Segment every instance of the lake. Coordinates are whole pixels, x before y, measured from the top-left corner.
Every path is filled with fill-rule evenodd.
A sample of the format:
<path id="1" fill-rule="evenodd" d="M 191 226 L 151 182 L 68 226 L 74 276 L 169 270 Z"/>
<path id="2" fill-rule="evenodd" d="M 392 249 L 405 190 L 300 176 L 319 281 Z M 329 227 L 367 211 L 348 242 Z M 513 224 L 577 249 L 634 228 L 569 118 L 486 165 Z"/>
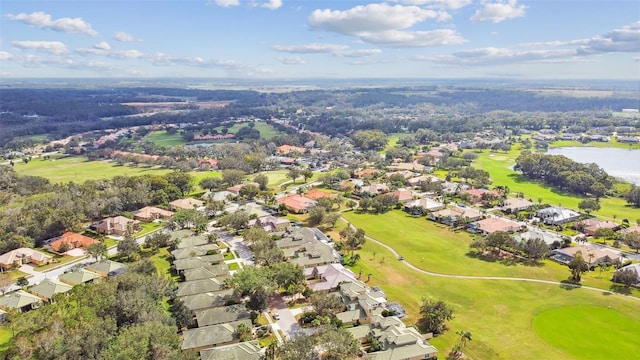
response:
<path id="1" fill-rule="evenodd" d="M 548 150 L 547 154 L 554 155 L 563 155 L 577 162 L 584 163 L 595 163 L 606 171 L 609 175 L 620 178 L 640 186 L 640 149 L 605 148 L 585 147 L 560 147 Z"/>

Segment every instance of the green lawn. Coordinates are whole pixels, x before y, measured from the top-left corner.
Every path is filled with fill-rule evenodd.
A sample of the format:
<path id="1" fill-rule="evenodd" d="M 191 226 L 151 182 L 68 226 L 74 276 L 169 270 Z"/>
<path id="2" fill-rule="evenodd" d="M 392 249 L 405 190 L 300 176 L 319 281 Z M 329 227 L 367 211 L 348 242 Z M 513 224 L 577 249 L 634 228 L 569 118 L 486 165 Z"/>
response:
<path id="1" fill-rule="evenodd" d="M 464 351 L 467 356 L 474 359 L 582 359 L 536 336 L 533 325 L 536 315 L 546 310 L 567 306 L 606 306 L 636 321 L 640 321 L 639 301 L 617 295 L 583 289 L 567 289 L 557 285 L 515 281 L 475 280 L 435 277 L 416 272 L 394 258 L 388 250 L 368 240 L 360 252 L 362 259 L 352 270 L 357 274 L 361 273 L 364 282 L 370 273 L 369 286 L 381 286 L 390 301 L 399 301 L 405 308 L 408 315 L 404 320 L 409 325 L 414 324 L 418 316 L 421 299 L 425 297 L 442 300 L 454 308 L 455 318 L 447 324 L 451 328 L 443 335 L 428 341 L 439 349 L 441 357 L 445 357 L 457 340 L 456 331 L 467 330 L 473 334 L 473 339 Z M 586 339 L 597 340 L 600 331 L 597 327 L 599 322 L 593 323 L 587 318 L 573 331 L 581 334 Z M 601 346 L 614 347 L 627 342 L 633 349 L 627 354 L 637 354 L 640 349 L 640 342 L 630 340 L 631 332 L 624 336 L 620 336 L 607 343 L 597 341 Z M 477 263 L 466 262 L 458 268 L 467 268 L 471 273 Z M 405 256 L 408 260 L 413 255 L 406 252 Z M 404 224 L 394 224 L 399 230 Z M 459 259 L 449 259 L 450 262 L 463 261 Z"/>
<path id="2" fill-rule="evenodd" d="M 384 149 L 378 152 L 382 153 L 380 154 L 385 154 L 387 150 L 391 149 L 391 148 L 395 147 L 400 139 L 410 135 L 409 133 L 392 133 L 387 136 L 388 141 Z"/>
<path id="3" fill-rule="evenodd" d="M 84 182 L 85 180 L 108 179 L 121 175 L 127 175 L 131 176 L 147 174 L 155 174 L 162 175 L 170 172 L 173 170 L 144 167 L 137 167 L 121 166 L 109 161 L 90 161 L 83 157 L 67 157 L 53 160 L 35 159 L 26 164 L 17 161 L 14 168 L 18 174 L 23 175 L 39 176 L 47 178 L 53 183 L 76 182 Z"/>
<path id="4" fill-rule="evenodd" d="M 421 269 L 432 272 L 456 275 L 520 277 L 557 281 L 566 280 L 570 274 L 566 267 L 551 260 L 545 260 L 536 265 L 526 265 L 519 263 L 506 263 L 480 259 L 470 251 L 469 245 L 472 241 L 472 235 L 464 231 L 454 232 L 450 227 L 427 220 L 425 217 L 415 218 L 399 210 L 395 210 L 381 215 L 346 212 L 342 215 L 358 228 L 364 229 L 366 234 L 391 246 L 410 262 Z M 612 269 L 601 272 L 596 271 L 585 274 L 582 284 L 609 290 L 611 284 L 609 280 L 612 275 Z M 384 261 L 397 261 L 394 257 Z M 640 292 L 635 293 L 640 296 Z"/>
<path id="5" fill-rule="evenodd" d="M 533 323 L 534 329 L 538 337 L 557 348 L 563 350 L 577 358 L 584 359 L 626 359 L 632 354 L 637 354 L 638 348 L 637 342 L 629 341 L 619 341 L 632 334 L 640 334 L 640 321 L 626 315 L 603 306 L 594 306 L 574 305 L 544 310 L 535 317 Z M 585 323 L 589 324 L 590 334 L 586 337 L 584 332 L 575 329 L 585 328 Z"/>
<path id="6" fill-rule="evenodd" d="M 162 131 L 155 131 L 151 132 L 144 137 L 143 140 L 150 141 L 154 143 L 159 146 L 168 147 L 187 144 L 188 142 L 183 138 L 181 134 L 176 133 L 170 134 L 164 130 Z"/>
<path id="7" fill-rule="evenodd" d="M 530 181 L 525 178 L 511 169 L 519 153 L 518 149 L 506 153 L 502 152 L 486 152 L 480 153 L 477 159 L 474 163 L 474 166 L 488 171 L 493 181 L 492 185 L 507 185 L 512 192 L 520 192 L 524 193 L 525 197 L 536 203 L 541 198 L 543 203 L 554 205 L 558 205 L 578 210 L 578 204 L 583 198 L 565 193 L 540 183 Z M 618 221 L 625 218 L 630 219 L 631 222 L 640 217 L 640 210 L 629 206 L 624 199 L 618 198 L 604 198 L 600 199 L 601 209 L 593 214 L 611 219 L 615 216 Z"/>
<path id="8" fill-rule="evenodd" d="M 167 247 L 163 248 L 160 248 L 158 252 L 149 258 L 155 266 L 158 272 L 158 274 L 167 278 L 171 279 L 175 282 L 179 280 L 178 276 L 174 276 L 171 272 L 170 268 L 172 263 L 172 257 Z"/>
<path id="9" fill-rule="evenodd" d="M 613 148 L 636 149 L 640 149 L 640 144 L 635 144 L 619 143 L 616 139 L 612 137 L 610 142 L 593 142 L 583 143 L 578 141 L 566 140 L 558 140 L 553 142 L 548 145 L 553 148 L 562 147 L 586 147 L 609 148 Z"/>
<path id="10" fill-rule="evenodd" d="M 150 222 L 148 223 L 141 223 L 141 230 L 133 236 L 136 238 L 139 238 L 145 236 L 162 228 L 164 224 L 159 222 Z"/>
<path id="11" fill-rule="evenodd" d="M 4 353 L 8 348 L 10 342 L 13 336 L 12 337 L 12 332 L 9 328 L 8 324 L 3 324 L 0 328 L 0 354 Z"/>

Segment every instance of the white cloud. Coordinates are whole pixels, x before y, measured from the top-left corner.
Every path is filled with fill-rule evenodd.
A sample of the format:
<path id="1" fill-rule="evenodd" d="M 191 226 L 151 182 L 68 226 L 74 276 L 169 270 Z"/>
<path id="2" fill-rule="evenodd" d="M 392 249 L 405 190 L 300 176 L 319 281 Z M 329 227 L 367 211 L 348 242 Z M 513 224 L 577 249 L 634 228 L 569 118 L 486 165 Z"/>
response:
<path id="1" fill-rule="evenodd" d="M 226 7 L 239 6 L 240 4 L 239 0 L 215 0 L 213 1 L 213 5 L 214 5 L 222 7 Z M 211 4 L 211 2 L 208 3 Z"/>
<path id="2" fill-rule="evenodd" d="M 415 5 L 420 6 L 425 5 L 430 7 L 446 9 L 456 10 L 467 6 L 471 4 L 473 0 L 395 0 L 398 2 L 409 5 Z"/>
<path id="3" fill-rule="evenodd" d="M 92 29 L 91 25 L 87 23 L 81 18 L 61 18 L 54 20 L 52 18 L 49 14 L 42 12 L 35 12 L 30 14 L 22 13 L 15 15 L 8 14 L 7 17 L 11 20 L 19 21 L 29 25 L 66 33 L 79 33 L 94 36 L 99 35 L 96 31 Z"/>
<path id="4" fill-rule="evenodd" d="M 302 65 L 306 64 L 306 61 L 303 59 L 297 56 L 293 56 L 295 57 L 290 57 L 280 58 L 281 63 L 288 65 Z"/>
<path id="5" fill-rule="evenodd" d="M 615 29 L 605 34 L 595 36 L 590 39 L 586 40 L 579 50 L 581 54 L 603 53 L 618 52 L 640 52 L 640 21 L 637 22 L 619 29 Z"/>
<path id="6" fill-rule="evenodd" d="M 131 42 L 138 41 L 138 42 L 142 41 L 142 40 L 128 33 L 124 32 L 116 32 L 113 37 L 117 40 L 121 42 Z"/>
<path id="7" fill-rule="evenodd" d="M 335 44 L 321 43 L 310 43 L 312 44 L 298 45 L 274 45 L 272 48 L 277 51 L 280 52 L 307 54 L 312 53 L 334 53 L 346 50 L 349 46 Z"/>
<path id="8" fill-rule="evenodd" d="M 525 5 L 518 5 L 516 0 L 508 0 L 494 3 L 487 2 L 483 2 L 483 7 L 475 12 L 475 14 L 469 19 L 474 22 L 487 22 L 498 23 L 510 19 L 524 16 L 527 8 Z"/>
<path id="9" fill-rule="evenodd" d="M 13 41 L 12 44 L 14 46 L 23 49 L 40 51 L 49 53 L 54 54 L 62 54 L 67 52 L 65 44 L 61 42 L 55 41 Z"/>
<path id="10" fill-rule="evenodd" d="M 145 55 L 141 52 L 137 50 L 121 50 L 117 51 L 112 51 L 107 55 L 110 57 L 121 59 L 136 59 L 143 58 Z"/>
<path id="11" fill-rule="evenodd" d="M 105 41 L 101 41 L 93 46 L 94 49 L 102 50 L 107 51 L 111 50 L 111 46 L 106 42 Z"/>
<path id="12" fill-rule="evenodd" d="M 259 6 L 265 8 L 272 10 L 275 10 L 279 8 L 283 5 L 282 0 L 269 0 L 264 3 L 263 3 Z"/>
<path id="13" fill-rule="evenodd" d="M 351 49 L 345 45 L 322 43 L 310 43 L 312 44 L 298 45 L 275 45 L 271 48 L 279 52 L 282 52 L 298 54 L 330 54 L 337 57 L 358 57 L 375 56 L 383 52 L 379 49 Z"/>
<path id="14" fill-rule="evenodd" d="M 633 57 L 633 60 L 637 62 L 640 62 L 640 56 L 638 57 Z"/>
<path id="15" fill-rule="evenodd" d="M 457 34 L 454 30 L 446 29 L 440 29 L 429 31 L 388 31 L 376 33 L 364 34 L 361 37 L 364 41 L 382 46 L 395 47 L 426 47 L 459 44 L 466 42 L 464 38 Z"/>
<path id="16" fill-rule="evenodd" d="M 416 59 L 438 63 L 447 64 L 472 66 L 479 65 L 497 65 L 520 62 L 539 62 L 562 59 L 566 60 L 571 57 L 576 55 L 575 50 L 565 50 L 561 49 L 551 50 L 521 50 L 506 48 L 487 47 L 463 51 L 448 55 L 432 57 L 419 57 Z"/>
<path id="17" fill-rule="evenodd" d="M 434 19 L 438 17 L 438 13 L 435 11 L 414 6 L 391 5 L 384 3 L 379 4 L 371 4 L 364 6 L 358 6 L 343 11 L 326 9 L 322 10 L 318 9 L 313 11 L 308 20 L 309 24 L 313 29 L 334 32 L 346 35 L 353 35 L 358 36 L 364 33 L 382 32 L 383 31 L 405 29 L 425 20 L 430 19 Z"/>
<path id="18" fill-rule="evenodd" d="M 13 58 L 14 57 L 11 53 L 3 51 L 0 51 L 0 60 L 9 60 Z"/>

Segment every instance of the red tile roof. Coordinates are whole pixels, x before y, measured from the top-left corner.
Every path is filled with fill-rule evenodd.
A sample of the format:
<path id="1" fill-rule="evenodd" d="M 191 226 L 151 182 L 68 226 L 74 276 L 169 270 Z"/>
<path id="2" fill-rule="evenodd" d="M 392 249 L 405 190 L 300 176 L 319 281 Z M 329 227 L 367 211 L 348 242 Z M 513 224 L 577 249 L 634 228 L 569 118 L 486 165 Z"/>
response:
<path id="1" fill-rule="evenodd" d="M 72 248 L 85 248 L 89 245 L 100 242 L 96 240 L 86 236 L 71 232 L 66 232 L 57 240 L 53 241 L 50 245 L 53 250 L 58 251 L 64 244 L 68 244 Z"/>

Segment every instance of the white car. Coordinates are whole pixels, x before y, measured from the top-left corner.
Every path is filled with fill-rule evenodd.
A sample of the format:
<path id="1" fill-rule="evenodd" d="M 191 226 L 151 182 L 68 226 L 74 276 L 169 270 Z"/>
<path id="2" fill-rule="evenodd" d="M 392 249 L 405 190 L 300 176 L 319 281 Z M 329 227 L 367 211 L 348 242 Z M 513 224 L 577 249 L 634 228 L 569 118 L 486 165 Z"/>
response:
<path id="1" fill-rule="evenodd" d="M 273 316 L 275 320 L 279 320 L 280 318 L 280 317 L 279 313 L 275 312 Z"/>

